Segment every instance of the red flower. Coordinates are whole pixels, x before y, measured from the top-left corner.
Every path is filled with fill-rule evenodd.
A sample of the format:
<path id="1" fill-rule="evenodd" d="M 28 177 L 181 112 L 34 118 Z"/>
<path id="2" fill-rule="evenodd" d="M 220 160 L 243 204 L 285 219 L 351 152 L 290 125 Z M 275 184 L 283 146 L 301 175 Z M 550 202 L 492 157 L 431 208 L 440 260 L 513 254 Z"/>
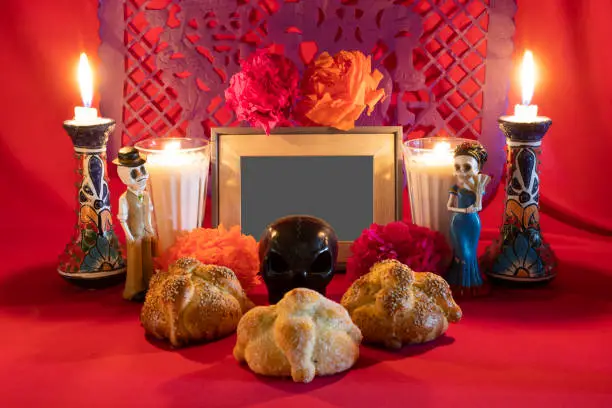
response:
<path id="1" fill-rule="evenodd" d="M 245 60 L 241 62 L 242 70 L 232 76 L 229 87 L 225 92 L 225 96 L 228 107 L 234 110 L 238 119 L 248 121 L 250 125 L 263 128 L 267 134 L 276 126 L 285 126 L 290 124 L 291 109 L 298 96 L 298 89 L 299 75 L 295 64 L 286 57 L 271 53 L 265 49 L 261 49 L 252 54 Z"/>
<path id="2" fill-rule="evenodd" d="M 351 246 L 351 255 L 347 261 L 347 273 L 356 278 L 367 273 L 373 264 L 384 259 L 396 259 L 418 272 L 432 272 L 442 275 L 446 270 L 451 251 L 443 235 L 438 232 L 412 224 L 399 221 L 384 225 L 372 224 L 369 229 L 364 230 L 361 235 Z"/>

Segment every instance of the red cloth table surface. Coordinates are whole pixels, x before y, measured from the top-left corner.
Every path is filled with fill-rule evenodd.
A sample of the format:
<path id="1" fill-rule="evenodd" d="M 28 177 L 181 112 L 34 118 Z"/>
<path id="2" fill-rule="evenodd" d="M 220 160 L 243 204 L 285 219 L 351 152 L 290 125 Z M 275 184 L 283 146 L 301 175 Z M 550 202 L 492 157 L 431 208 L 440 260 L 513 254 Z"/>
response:
<path id="1" fill-rule="evenodd" d="M 487 298 L 460 302 L 466 317 L 434 343 L 391 352 L 364 346 L 358 364 L 348 373 L 316 380 L 307 385 L 256 376 L 231 357 L 235 335 L 214 343 L 173 351 L 146 340 L 138 319 L 140 305 L 121 300 L 121 287 L 95 292 L 82 291 L 67 284 L 56 274 L 57 257 L 67 243 L 75 220 L 72 147 L 61 126 L 79 100 L 74 73 L 79 52 L 86 50 L 95 62 L 97 39 L 97 0 L 4 1 L 0 21 L 2 49 L 2 94 L 0 98 L 0 340 L 0 407 L 76 407 L 351 406 L 426 407 L 433 406 L 612 407 L 612 226 L 607 175 L 612 141 L 608 128 L 611 87 L 612 52 L 608 44 L 612 28 L 608 21 L 612 6 L 609 2 L 561 0 L 518 1 L 516 49 L 531 48 L 542 65 L 535 101 L 555 122 L 545 139 L 542 166 L 542 230 L 560 258 L 559 277 L 548 286 L 530 289 L 497 289 Z M 496 235 L 503 209 L 503 194 L 482 212 L 483 246 Z M 337 300 L 349 282 L 339 275 L 331 285 L 330 296 Z M 260 303 L 266 300 L 262 286 L 251 295 Z M 122 189 L 113 179 L 113 208 Z"/>
<path id="2" fill-rule="evenodd" d="M 460 323 L 451 325 L 446 335 L 427 345 L 406 347 L 397 353 L 362 345 L 360 360 L 350 372 L 316 379 L 308 385 L 257 376 L 234 360 L 232 353 L 236 335 L 212 343 L 171 351 L 162 343 L 147 340 L 139 323 L 140 305 L 122 300 L 120 287 L 99 291 L 84 291 L 67 284 L 55 272 L 57 255 L 66 241 L 74 214 L 38 221 L 38 229 L 13 229 L 13 239 L 4 243 L 3 272 L 0 276 L 0 363 L 1 407 L 96 407 L 283 406 L 310 407 L 430 406 L 511 407 L 561 406 L 612 407 L 612 269 L 609 262 L 610 240 L 591 236 L 563 227 L 563 234 L 554 232 L 564 226 L 545 216 L 541 223 L 560 260 L 559 277 L 546 287 L 527 289 L 498 288 L 487 298 L 460 301 L 465 317 Z M 502 210 L 503 198 L 500 194 L 482 214 L 484 225 L 494 225 Z M 330 285 L 329 296 L 337 301 L 349 283 L 344 275 L 338 275 Z M 262 285 L 249 294 L 258 304 L 266 303 L 265 289 Z M 498 233 L 494 228 L 484 229 L 482 247 Z M 116 199 L 121 184 L 114 178 L 110 184 Z M 44 243 L 32 242 L 32 232 L 46 239 Z M 35 212 L 35 207 L 23 205 L 23 213 Z M 9 218 L 9 225 L 20 225 Z"/>
<path id="3" fill-rule="evenodd" d="M 434 406 L 473 407 L 506 406 L 510 407 L 563 406 L 601 407 L 612 406 L 612 277 L 609 265 L 609 245 L 598 241 L 550 234 L 561 263 L 558 278 L 547 287 L 530 289 L 497 289 L 487 298 L 459 302 L 465 312 L 461 323 L 451 325 L 446 335 L 429 344 L 406 347 L 397 353 L 362 345 L 360 360 L 350 372 L 316 379 L 308 385 L 257 376 L 236 362 L 231 354 L 236 335 L 215 342 L 174 351 L 157 342 L 148 342 L 138 321 L 140 305 L 122 300 L 120 287 L 91 293 L 67 285 L 55 272 L 56 251 L 42 249 L 34 255 L 22 242 L 10 246 L 9 268 L 11 272 L 0 277 L 0 382 L 2 386 L 0 405 L 4 407 L 187 407 L 246 406 L 345 407 L 430 407 Z M 331 284 L 330 297 L 337 301 L 347 285 L 345 277 L 338 275 Z M 265 288 L 259 287 L 250 296 L 258 303 L 265 303 Z"/>

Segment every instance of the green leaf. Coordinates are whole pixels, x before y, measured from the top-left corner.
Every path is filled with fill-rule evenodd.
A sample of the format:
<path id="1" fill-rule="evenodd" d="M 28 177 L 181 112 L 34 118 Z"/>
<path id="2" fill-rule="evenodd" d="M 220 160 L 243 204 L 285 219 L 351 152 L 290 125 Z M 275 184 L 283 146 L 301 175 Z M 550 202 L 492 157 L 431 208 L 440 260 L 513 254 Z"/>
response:
<path id="1" fill-rule="evenodd" d="M 97 237 L 97 235 L 95 231 L 91 229 L 84 229 L 86 230 L 82 230 L 81 249 L 86 253 L 87 252 L 96 245 Z"/>

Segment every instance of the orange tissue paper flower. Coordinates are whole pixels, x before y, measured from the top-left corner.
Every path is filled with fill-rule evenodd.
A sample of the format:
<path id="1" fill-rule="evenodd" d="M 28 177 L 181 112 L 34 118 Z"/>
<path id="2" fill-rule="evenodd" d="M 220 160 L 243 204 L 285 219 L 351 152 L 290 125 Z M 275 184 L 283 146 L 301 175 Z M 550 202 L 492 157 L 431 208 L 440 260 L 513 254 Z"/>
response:
<path id="1" fill-rule="evenodd" d="M 198 228 L 177 237 L 176 242 L 157 260 L 159 265 L 164 270 L 168 269 L 168 265 L 183 257 L 193 257 L 205 264 L 212 264 L 227 267 L 235 273 L 245 291 L 246 291 L 261 283 L 258 275 L 259 269 L 258 245 L 253 236 L 241 234 L 240 226 L 234 226 L 228 230 L 221 225 L 217 228 Z"/>
<path id="2" fill-rule="evenodd" d="M 356 121 L 367 107 L 368 116 L 372 113 L 375 105 L 385 97 L 385 90 L 377 88 L 383 76 L 377 69 L 372 72 L 370 56 L 366 56 L 359 51 L 341 51 L 332 57 L 327 52 L 323 52 L 305 72 L 301 86 L 303 97 L 297 108 L 297 113 L 304 125 L 313 124 L 332 127 L 342 130 L 349 130 L 353 128 Z"/>

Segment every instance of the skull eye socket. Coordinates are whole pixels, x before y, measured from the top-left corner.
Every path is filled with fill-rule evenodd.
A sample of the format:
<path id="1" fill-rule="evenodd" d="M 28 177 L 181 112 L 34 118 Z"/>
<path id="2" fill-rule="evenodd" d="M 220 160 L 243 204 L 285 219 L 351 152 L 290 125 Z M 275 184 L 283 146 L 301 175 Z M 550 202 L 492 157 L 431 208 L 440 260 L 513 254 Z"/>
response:
<path id="1" fill-rule="evenodd" d="M 468 172 L 472 170 L 472 166 L 469 164 L 465 164 L 463 167 L 464 172 Z"/>
<path id="2" fill-rule="evenodd" d="M 141 166 L 140 171 L 143 176 L 148 174 L 147 173 L 147 172 L 145 167 L 143 166 Z"/>
<path id="3" fill-rule="evenodd" d="M 274 274 L 283 274 L 289 272 L 290 269 L 288 264 L 283 257 L 279 254 L 275 252 L 270 252 L 267 257 L 268 270 Z"/>
<path id="4" fill-rule="evenodd" d="M 314 274 L 323 274 L 331 272 L 332 262 L 332 258 L 331 254 L 329 250 L 325 250 L 319 254 L 311 265 L 310 272 Z"/>
<path id="5" fill-rule="evenodd" d="M 131 170 L 130 174 L 132 178 L 133 179 L 137 179 L 139 175 L 139 173 L 137 169 L 132 169 L 134 170 Z"/>
<path id="6" fill-rule="evenodd" d="M 455 164 L 454 166 L 456 171 L 460 171 L 460 166 L 459 164 Z"/>

